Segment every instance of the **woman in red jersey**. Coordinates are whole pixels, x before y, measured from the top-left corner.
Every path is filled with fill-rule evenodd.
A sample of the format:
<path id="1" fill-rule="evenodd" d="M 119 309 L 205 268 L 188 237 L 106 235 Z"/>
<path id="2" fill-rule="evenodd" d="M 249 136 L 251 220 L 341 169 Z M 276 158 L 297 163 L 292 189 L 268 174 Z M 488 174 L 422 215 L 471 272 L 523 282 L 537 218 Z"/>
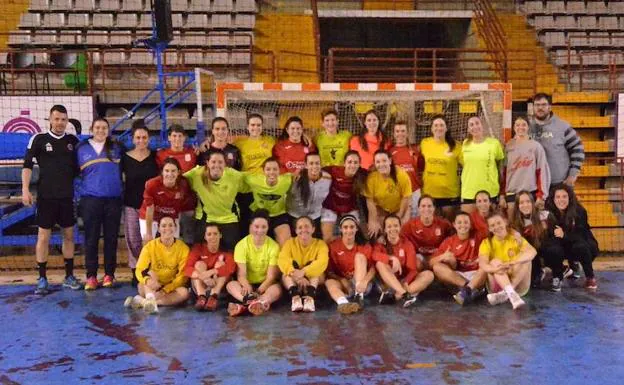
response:
<path id="1" fill-rule="evenodd" d="M 421 266 L 413 246 L 409 241 L 400 236 L 401 228 L 400 219 L 395 215 L 391 214 L 384 219 L 384 242 L 376 245 L 373 252 L 373 259 L 376 263 L 376 268 L 382 281 L 389 289 L 383 290 L 379 299 L 380 304 L 390 303 L 401 299 L 404 309 L 415 303 L 418 294 L 429 286 L 435 280 L 432 271 L 422 271 Z"/>
<path id="2" fill-rule="evenodd" d="M 333 232 L 338 217 L 348 214 L 352 215 L 359 219 L 360 199 L 361 194 L 365 188 L 366 174 L 365 170 L 360 168 L 360 155 L 355 151 L 350 150 L 345 154 L 344 166 L 332 166 L 324 168 L 332 177 L 329 193 L 323 203 L 323 207 L 321 213 L 321 229 L 324 241 L 329 244 L 334 238 Z"/>
<path id="3" fill-rule="evenodd" d="M 493 212 L 493 208 L 490 196 L 488 192 L 484 190 L 478 191 L 475 196 L 475 203 L 476 209 L 469 214 L 474 231 L 478 242 L 477 247 L 479 246 L 480 242 L 488 236 L 489 232 L 486 220 L 487 216 Z"/>
<path id="4" fill-rule="evenodd" d="M 425 268 L 429 268 L 429 259 L 439 246 L 452 232 L 452 226 L 449 221 L 441 217 L 435 216 L 435 207 L 433 198 L 426 194 L 421 196 L 418 203 L 419 207 L 419 217 L 413 219 L 404 225 L 401 231 L 401 236 L 410 241 L 416 250 Z"/>
<path id="5" fill-rule="evenodd" d="M 164 161 L 161 175 L 151 179 L 146 182 L 143 198 L 143 202 L 139 211 L 139 222 L 142 239 L 146 243 L 154 238 L 158 228 L 158 223 L 163 216 L 169 216 L 175 219 L 176 223 L 176 232 L 175 236 L 179 238 L 179 217 L 181 212 L 195 209 L 196 201 L 194 193 L 191 190 L 188 181 L 181 176 L 180 166 L 178 161 L 174 158 L 166 158 Z"/>
<path id="6" fill-rule="evenodd" d="M 351 137 L 349 148 L 357 152 L 360 156 L 362 169 L 369 170 L 374 164 L 373 158 L 376 151 L 380 149 L 386 149 L 390 146 L 380 124 L 380 119 L 378 113 L 374 110 L 370 110 L 365 113 L 362 128 L 359 135 Z"/>
<path id="7" fill-rule="evenodd" d="M 277 143 L 273 148 L 273 157 L 276 158 L 279 164 L 281 173 L 291 173 L 296 174 L 305 167 L 305 158 L 308 153 L 315 151 L 315 147 L 304 134 L 304 128 L 302 119 L 296 115 L 288 119 L 280 136 Z"/>
<path id="8" fill-rule="evenodd" d="M 372 281 L 375 275 L 375 268 L 372 262 L 372 247 L 367 243 L 355 217 L 351 215 L 346 215 L 341 218 L 339 225 L 341 234 L 341 238 L 334 240 L 329 246 L 329 266 L 325 285 L 332 299 L 337 303 L 339 312 L 343 314 L 350 314 L 359 311 L 363 305 L 364 296 L 369 293 L 372 288 Z M 352 296 L 354 300 L 348 301 L 347 296 Z"/>
<path id="9" fill-rule="evenodd" d="M 414 218 L 418 216 L 418 201 L 421 195 L 422 179 L 422 172 L 425 164 L 419 158 L 421 157 L 419 145 L 409 144 L 409 135 L 407 122 L 401 120 L 394 123 L 393 136 L 393 146 L 388 150 L 392 158 L 394 164 L 406 171 L 410 178 L 412 190 L 411 203 L 411 217 Z"/>
<path id="10" fill-rule="evenodd" d="M 458 289 L 457 293 L 453 296 L 457 303 L 461 305 L 472 301 L 481 293 L 480 289 L 484 286 L 487 276 L 485 272 L 479 269 L 479 243 L 471 227 L 471 223 L 470 214 L 461 212 L 456 215 L 453 225 L 457 233 L 445 239 L 434 254 L 431 260 L 432 269 L 437 279 L 446 284 L 454 286 Z"/>

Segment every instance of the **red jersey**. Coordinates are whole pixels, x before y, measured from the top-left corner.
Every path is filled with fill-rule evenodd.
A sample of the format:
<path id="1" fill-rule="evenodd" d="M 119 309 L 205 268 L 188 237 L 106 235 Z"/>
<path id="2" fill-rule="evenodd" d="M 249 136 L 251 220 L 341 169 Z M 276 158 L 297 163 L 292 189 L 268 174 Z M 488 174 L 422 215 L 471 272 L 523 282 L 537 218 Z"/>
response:
<path id="1" fill-rule="evenodd" d="M 450 222 L 447 220 L 436 216 L 430 226 L 425 226 L 419 218 L 415 218 L 406 223 L 401 230 L 401 236 L 404 237 L 412 243 L 417 252 L 428 258 L 433 254 L 445 238 L 452 234 L 453 228 Z"/>
<path id="2" fill-rule="evenodd" d="M 464 272 L 478 270 L 479 266 L 479 255 L 478 255 L 480 243 L 476 238 L 470 237 L 464 240 L 460 240 L 456 234 L 445 239 L 432 256 L 433 257 L 438 256 L 448 251 L 450 251 L 454 256 L 457 262 L 457 266 L 456 270 Z"/>
<path id="3" fill-rule="evenodd" d="M 412 191 L 416 191 L 422 187 L 422 182 L 419 174 L 424 168 L 424 163 L 418 161 L 420 155 L 420 151 L 418 145 L 413 145 L 411 146 L 393 146 L 389 151 L 391 155 L 393 163 L 407 172 L 410 178 L 412 187 Z"/>
<path id="4" fill-rule="evenodd" d="M 402 280 L 408 284 L 412 282 L 419 272 L 419 264 L 415 249 L 409 241 L 403 238 L 400 238 L 398 243 L 392 246 L 392 254 L 389 255 L 385 245 L 381 244 L 376 244 L 373 251 L 373 261 L 389 264 L 391 255 L 399 259 L 402 269 Z"/>
<path id="5" fill-rule="evenodd" d="M 489 230 L 486 219 L 482 216 L 475 210 L 471 214 L 470 212 L 471 226 L 475 233 L 478 245 L 484 239 L 488 237 L 489 233 Z"/>
<path id="6" fill-rule="evenodd" d="M 278 161 L 280 168 L 280 173 L 298 173 L 305 165 L 305 158 L 308 153 L 316 150 L 312 143 L 306 146 L 303 142 L 299 143 L 294 143 L 287 139 L 284 140 L 280 140 L 272 149 L 273 155 Z"/>
<path id="7" fill-rule="evenodd" d="M 352 249 L 348 249 L 343 243 L 342 239 L 337 239 L 329 244 L 329 270 L 339 276 L 349 279 L 353 277 L 355 265 L 354 267 L 355 256 L 357 253 L 361 253 L 365 255 L 369 262 L 369 267 L 371 266 L 372 258 L 372 248 L 369 244 L 363 245 L 357 245 L 356 243 Z"/>
<path id="8" fill-rule="evenodd" d="M 150 179 L 146 182 L 143 197 L 143 201 L 139 211 L 139 218 L 145 219 L 147 207 L 153 205 L 154 207 L 154 221 L 158 221 L 164 216 L 171 216 L 176 219 L 181 212 L 195 209 L 196 201 L 194 193 L 191 190 L 188 182 L 184 177 L 179 177 L 174 187 L 170 188 L 164 186 L 162 176 L 158 176 Z"/>
<path id="9" fill-rule="evenodd" d="M 349 212 L 357 209 L 356 198 L 353 189 L 353 178 L 345 176 L 345 170 L 343 166 L 332 166 L 324 168 L 332 177 L 332 180 L 328 194 L 323 203 L 323 207 L 331 210 L 335 212 L 339 215 L 345 214 Z"/>
<path id="10" fill-rule="evenodd" d="M 236 269 L 236 265 L 234 261 L 232 253 L 223 251 L 218 251 L 215 253 L 211 253 L 205 243 L 194 245 L 188 256 L 187 263 L 185 269 L 185 275 L 190 278 L 194 270 L 195 263 L 202 260 L 206 265 L 208 269 L 212 269 L 218 261 L 223 262 L 225 264 L 217 269 L 217 273 L 219 277 L 228 277 L 233 274 Z"/>
<path id="11" fill-rule="evenodd" d="M 174 151 L 169 148 L 167 149 L 162 149 L 157 151 L 156 156 L 156 161 L 159 168 L 162 169 L 164 162 L 167 158 L 172 158 L 176 159 L 179 163 L 181 167 L 180 174 L 184 173 L 188 171 L 197 165 L 197 157 L 194 148 L 185 148 L 181 151 Z"/>

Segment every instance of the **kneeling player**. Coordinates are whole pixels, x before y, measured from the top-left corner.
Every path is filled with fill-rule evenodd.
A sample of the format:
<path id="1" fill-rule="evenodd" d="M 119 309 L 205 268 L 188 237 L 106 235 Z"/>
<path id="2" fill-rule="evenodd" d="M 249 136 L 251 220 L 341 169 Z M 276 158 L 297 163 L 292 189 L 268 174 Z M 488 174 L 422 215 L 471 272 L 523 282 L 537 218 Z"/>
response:
<path id="1" fill-rule="evenodd" d="M 177 232 L 175 219 L 165 215 L 159 222 L 159 228 L 160 237 L 147 242 L 141 252 L 136 267 L 136 276 L 138 280 L 138 295 L 134 297 L 128 297 L 124 303 L 125 307 L 142 308 L 148 313 L 158 313 L 158 306 L 171 306 L 183 304 L 189 298 L 189 291 L 185 286 L 187 279 L 184 272 L 189 252 L 188 246 L 173 236 Z"/>
<path id="2" fill-rule="evenodd" d="M 372 262 L 372 247 L 368 244 L 358 224 L 356 217 L 352 215 L 344 215 L 339 223 L 341 238 L 335 240 L 329 245 L 330 257 L 328 273 L 325 285 L 332 299 L 337 303 L 339 312 L 343 314 L 350 314 L 359 311 L 363 305 L 364 297 L 372 287 L 372 281 L 375 275 L 375 268 Z M 348 301 L 347 296 L 353 296 L 353 301 Z"/>
<path id="3" fill-rule="evenodd" d="M 259 315 L 269 310 L 271 304 L 279 299 L 282 291 L 278 282 L 280 273 L 277 263 L 279 251 L 279 245 L 267 235 L 269 228 L 269 213 L 262 209 L 257 211 L 252 215 L 248 235 L 238 242 L 235 248 L 234 257 L 238 269 L 237 280 L 229 282 L 226 287 L 229 294 L 239 302 L 231 302 L 228 306 L 228 313 L 232 316 L 238 316 L 248 311 L 254 315 Z"/>
<path id="4" fill-rule="evenodd" d="M 474 300 L 480 293 L 480 289 L 484 286 L 487 276 L 483 270 L 479 270 L 479 258 L 478 254 L 479 246 L 479 241 L 473 231 L 471 224 L 471 216 L 465 212 L 461 212 L 456 215 L 453 225 L 457 233 L 445 239 L 434 254 L 430 261 L 434 273 L 437 279 L 443 283 L 455 286 L 459 291 L 452 297 L 461 305 Z"/>
<path id="5" fill-rule="evenodd" d="M 391 289 L 382 291 L 379 301 L 381 304 L 393 302 L 393 300 L 402 300 L 403 307 L 407 308 L 416 302 L 417 295 L 431 284 L 434 278 L 433 272 L 427 270 L 421 271 L 414 247 L 411 242 L 400 237 L 401 225 L 400 219 L 395 215 L 388 215 L 384 221 L 384 244 L 377 244 L 374 249 L 373 258 L 376 262 L 376 268 L 384 284 Z"/>
<path id="6" fill-rule="evenodd" d="M 196 310 L 201 311 L 214 311 L 218 306 L 218 297 L 230 276 L 234 273 L 236 266 L 231 253 L 221 250 L 220 245 L 222 235 L 217 224 L 208 224 L 204 235 L 205 243 L 197 244 L 193 247 L 190 253 L 185 270 L 185 275 L 191 279 L 191 286 L 197 297 L 195 305 Z"/>
<path id="7" fill-rule="evenodd" d="M 296 237 L 286 241 L 279 255 L 278 264 L 283 275 L 282 282 L 292 299 L 291 311 L 296 312 L 302 311 L 309 312 L 315 312 L 315 299 L 318 285 L 323 282 L 324 274 L 328 264 L 328 248 L 326 242 L 312 237 L 315 229 L 312 219 L 306 216 L 302 216 L 296 220 Z"/>

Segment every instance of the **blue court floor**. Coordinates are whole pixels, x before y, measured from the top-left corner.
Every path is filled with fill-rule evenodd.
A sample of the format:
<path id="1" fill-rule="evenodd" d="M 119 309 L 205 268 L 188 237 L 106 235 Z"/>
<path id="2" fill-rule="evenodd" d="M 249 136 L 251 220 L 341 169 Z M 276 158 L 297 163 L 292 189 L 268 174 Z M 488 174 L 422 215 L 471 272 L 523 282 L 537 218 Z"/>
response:
<path id="1" fill-rule="evenodd" d="M 190 307 L 183 309 L 163 309 L 159 315 L 151 316 L 122 308 L 123 299 L 134 292 L 127 283 L 116 289 L 88 293 L 58 290 L 42 298 L 33 295 L 31 286 L 0 286 L 0 384 L 272 384 L 594 384 L 624 384 L 624 272 L 603 272 L 598 275 L 599 291 L 590 293 L 580 287 L 565 287 L 562 293 L 533 291 L 524 310 L 514 312 L 508 304 L 492 307 L 484 303 L 461 308 L 439 290 L 423 294 L 419 304 L 407 310 L 392 306 L 369 305 L 362 313 L 349 316 L 338 315 L 333 304 L 324 301 L 313 314 L 292 314 L 285 302 L 261 317 L 228 318 L 223 308 L 217 313 L 197 313 Z"/>

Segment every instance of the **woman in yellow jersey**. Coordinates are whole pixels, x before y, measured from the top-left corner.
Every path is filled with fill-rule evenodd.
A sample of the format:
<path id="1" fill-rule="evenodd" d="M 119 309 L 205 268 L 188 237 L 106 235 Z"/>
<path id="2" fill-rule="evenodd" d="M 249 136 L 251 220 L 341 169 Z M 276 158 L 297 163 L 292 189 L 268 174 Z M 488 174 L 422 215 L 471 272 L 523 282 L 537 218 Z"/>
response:
<path id="1" fill-rule="evenodd" d="M 434 198 L 436 202 L 436 206 L 441 208 L 446 217 L 450 217 L 454 209 L 459 203 L 460 190 L 458 172 L 458 166 L 463 163 L 461 146 L 458 146 L 447 126 L 446 120 L 443 115 L 437 115 L 433 117 L 431 127 L 432 136 L 422 140 L 420 146 L 422 159 L 424 160 L 423 187 L 423 195 L 428 195 Z"/>
<path id="2" fill-rule="evenodd" d="M 475 210 L 475 197 L 478 192 L 483 190 L 488 192 L 491 197 L 498 196 L 500 189 L 499 181 L 504 153 L 503 148 L 499 140 L 493 137 L 485 135 L 484 128 L 481 120 L 478 116 L 474 116 L 468 119 L 468 134 L 462 145 L 463 165 L 461 176 L 461 210 L 470 213 Z"/>
<path id="3" fill-rule="evenodd" d="M 412 192 L 410 179 L 408 174 L 402 169 L 395 166 L 389 153 L 384 150 L 378 150 L 374 156 L 374 160 L 375 170 L 368 175 L 364 195 L 366 199 L 368 211 L 368 234 L 371 239 L 381 235 L 384 220 L 387 215 L 393 214 L 400 218 L 403 223 L 407 223 L 411 217 L 410 204 Z"/>
<path id="4" fill-rule="evenodd" d="M 338 117 L 338 112 L 334 109 L 326 109 L 321 112 L 322 125 L 324 130 L 315 137 L 314 142 L 321 157 L 321 164 L 323 167 L 334 166 L 342 166 L 346 154 L 349 149 L 349 142 L 352 136 L 350 132 L 346 130 L 338 131 L 339 124 Z"/>
<path id="5" fill-rule="evenodd" d="M 315 312 L 315 299 L 318 285 L 323 282 L 329 259 L 328 245 L 322 240 L 314 238 L 313 234 L 315 230 L 313 220 L 305 215 L 297 219 L 295 226 L 297 237 L 287 240 L 279 254 L 278 265 L 283 275 L 282 282 L 292 299 L 291 310 L 295 312 Z"/>
<path id="6" fill-rule="evenodd" d="M 286 206 L 286 201 L 287 195 L 292 183 L 292 178 L 290 174 L 279 175 L 279 164 L 275 158 L 270 157 L 264 161 L 262 166 L 263 174 L 245 174 L 246 189 L 253 194 L 253 202 L 250 207 L 253 211 L 261 209 L 267 210 L 269 214 L 269 226 L 270 230 L 281 247 L 291 237 L 290 226 L 290 219 L 287 213 Z"/>
<path id="7" fill-rule="evenodd" d="M 160 237 L 147 242 L 141 252 L 136 267 L 135 275 L 138 280 L 138 295 L 131 297 L 127 297 L 124 303 L 125 307 L 142 308 L 149 314 L 158 312 L 158 306 L 172 306 L 184 304 L 190 295 L 186 287 L 187 279 L 185 275 L 185 268 L 189 252 L 188 246 L 181 241 L 175 238 L 176 226 L 175 220 L 169 216 L 165 216 L 160 219 L 159 228 Z"/>
<path id="8" fill-rule="evenodd" d="M 479 268 L 488 273 L 488 291 L 491 293 L 486 296 L 490 305 L 495 305 L 510 301 L 514 309 L 526 305 L 521 297 L 527 294 L 530 288 L 531 280 L 531 270 L 532 260 L 536 254 L 536 250 L 518 233 L 512 231 L 506 218 L 502 212 L 496 212 L 488 215 L 487 222 L 491 235 L 481 242 L 479 249 Z"/>
<path id="9" fill-rule="evenodd" d="M 234 259 L 238 267 L 237 280 L 229 282 L 226 286 L 227 292 L 239 302 L 231 302 L 228 306 L 228 312 L 230 316 L 238 316 L 248 311 L 254 315 L 259 315 L 269 310 L 271 304 L 279 299 L 282 291 L 279 282 L 280 271 L 278 265 L 279 246 L 274 240 L 267 236 L 269 225 L 269 218 L 267 210 L 258 210 L 252 216 L 249 231 L 249 235 L 245 237 L 235 246 Z"/>
<path id="10" fill-rule="evenodd" d="M 374 165 L 373 156 L 376 151 L 380 149 L 388 149 L 391 144 L 387 139 L 380 124 L 380 119 L 378 113 L 374 110 L 369 110 L 364 115 L 364 121 L 361 129 L 359 135 L 351 138 L 349 146 L 351 150 L 357 151 L 361 159 L 361 167 L 366 170 L 368 170 Z"/>

